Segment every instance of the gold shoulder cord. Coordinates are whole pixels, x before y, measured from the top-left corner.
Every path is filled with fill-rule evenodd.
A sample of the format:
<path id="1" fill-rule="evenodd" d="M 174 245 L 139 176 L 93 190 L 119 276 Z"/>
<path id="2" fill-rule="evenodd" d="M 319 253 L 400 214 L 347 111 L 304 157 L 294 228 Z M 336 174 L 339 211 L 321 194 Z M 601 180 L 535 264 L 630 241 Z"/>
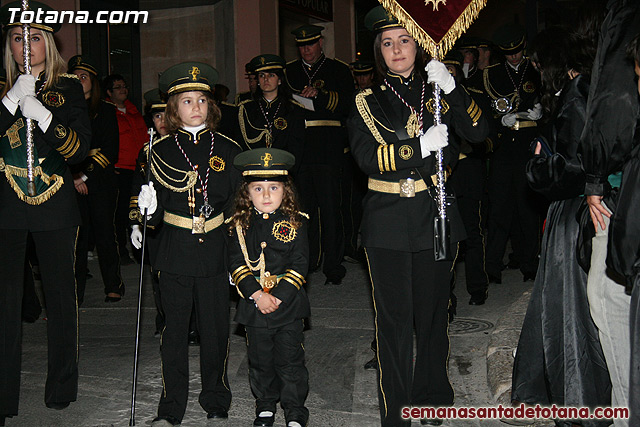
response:
<path id="1" fill-rule="evenodd" d="M 157 155 L 152 155 L 151 164 L 151 170 L 155 178 L 165 187 L 176 192 L 185 192 L 194 186 L 197 180 L 197 173 L 194 171 L 186 171 L 175 168 L 170 165 Z M 173 171 L 183 174 L 183 176 L 180 180 L 172 178 L 164 171 L 162 169 L 158 163 L 158 161 L 167 168 Z M 181 183 L 185 183 L 183 187 L 175 186 Z M 172 186 L 168 181 L 177 184 Z"/>
<path id="2" fill-rule="evenodd" d="M 250 270 L 255 271 L 259 271 L 260 277 L 260 285 L 264 290 L 265 278 L 271 275 L 265 271 L 266 265 L 265 261 L 264 250 L 267 247 L 266 242 L 261 242 L 261 251 L 260 255 L 258 259 L 253 261 L 249 259 L 248 252 L 244 236 L 244 232 L 240 224 L 236 224 L 235 228 L 238 239 L 246 264 Z"/>
<path id="3" fill-rule="evenodd" d="M 244 117 L 246 116 L 244 105 L 240 105 L 238 113 L 238 120 L 242 135 L 245 140 L 248 144 L 252 144 L 258 142 L 263 139 L 264 135 L 269 133 L 267 129 L 259 129 L 253 126 L 249 121 L 247 116 L 247 121 L 252 128 L 257 130 L 261 130 L 261 131 L 256 138 L 250 139 L 247 134 L 246 129 Z"/>
<path id="4" fill-rule="evenodd" d="M 355 100 L 358 111 L 367 127 L 377 142 L 382 145 L 387 145 L 377 128 L 374 122 L 374 118 L 364 97 L 372 93 L 372 89 L 365 89 L 365 90 L 357 94 Z"/>
<path id="5" fill-rule="evenodd" d="M 509 94 L 505 95 L 499 94 L 491 84 L 489 77 L 489 69 L 485 69 L 483 73 L 483 79 L 484 85 L 488 95 L 494 100 L 500 98 L 505 98 L 512 94 L 513 94 L 513 92 Z"/>

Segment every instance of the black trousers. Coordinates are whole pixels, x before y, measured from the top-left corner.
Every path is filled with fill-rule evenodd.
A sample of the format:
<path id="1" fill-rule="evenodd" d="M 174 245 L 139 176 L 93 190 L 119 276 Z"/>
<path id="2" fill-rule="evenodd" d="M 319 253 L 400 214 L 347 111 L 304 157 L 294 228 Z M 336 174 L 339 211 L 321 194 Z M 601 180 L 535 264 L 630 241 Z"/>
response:
<path id="1" fill-rule="evenodd" d="M 124 254 L 128 254 L 127 245 L 130 234 L 129 228 L 130 224 L 129 215 L 129 207 L 133 177 L 135 171 L 127 169 L 122 169 L 120 168 L 116 170 L 117 192 L 118 190 L 115 217 L 115 224 L 119 253 Z"/>
<path id="2" fill-rule="evenodd" d="M 447 362 L 449 351 L 448 324 L 448 307 L 452 261 L 434 261 L 434 251 L 407 252 L 377 248 L 365 248 L 369 265 L 375 313 L 378 363 L 379 404 L 382 426 L 408 426 L 411 420 L 401 420 L 401 408 L 407 406 L 448 406 L 453 403 L 454 395 L 447 375 Z M 417 343 L 415 358 L 415 367 L 412 372 L 414 324 Z"/>
<path id="3" fill-rule="evenodd" d="M 256 415 L 263 411 L 276 412 L 276 404 L 280 400 L 285 416 L 286 422 L 296 421 L 305 426 L 309 417 L 309 411 L 304 405 L 309 390 L 308 379 L 309 375 L 305 365 L 303 341 L 303 320 L 297 320 L 292 323 L 281 327 L 272 329 L 260 327 L 245 326 L 247 337 L 250 385 L 256 400 Z"/>
<path id="4" fill-rule="evenodd" d="M 162 332 L 161 345 L 163 388 L 158 409 L 158 417 L 170 416 L 178 420 L 182 420 L 187 407 L 189 379 L 188 356 L 188 340 L 189 324 L 194 301 L 200 337 L 200 365 L 202 388 L 199 398 L 200 405 L 207 412 L 230 409 L 231 397 L 226 370 L 229 338 L 229 285 L 227 273 L 221 274 L 215 277 L 197 277 L 176 275 L 161 271 L 159 281 L 162 305 L 166 324 Z"/>
<path id="5" fill-rule="evenodd" d="M 341 183 L 341 193 L 342 197 L 341 210 L 344 239 L 344 255 L 357 259 L 358 255 L 358 237 L 363 211 L 362 202 L 367 190 L 367 176 L 361 171 L 350 153 L 345 153 L 344 165 Z"/>
<path id="6" fill-rule="evenodd" d="M 467 291 L 472 295 L 486 292 L 488 288 L 488 279 L 485 269 L 485 237 L 482 230 L 482 201 L 485 178 L 484 160 L 476 157 L 468 157 L 459 161 L 449 181 L 455 190 L 457 204 L 468 238 L 463 242 L 465 249 L 465 271 Z"/>
<path id="7" fill-rule="evenodd" d="M 83 224 L 80 228 L 78 239 L 75 270 L 78 287 L 78 302 L 82 305 L 86 286 L 87 255 L 90 231 L 94 236 L 101 274 L 103 281 L 105 294 L 111 293 L 124 294 L 124 285 L 121 277 L 119 253 L 115 230 L 114 218 L 116 207 L 117 191 L 114 187 L 87 194 L 77 196 L 78 202 Z"/>
<path id="8" fill-rule="evenodd" d="M 503 267 L 503 260 L 506 244 L 510 236 L 515 255 L 523 274 L 535 274 L 537 269 L 541 232 L 541 214 L 547 206 L 543 198 L 530 189 L 526 181 L 525 166 L 530 157 L 529 144 L 536 134 L 535 128 L 516 131 L 507 131 L 502 136 L 500 146 L 491 159 L 488 181 L 489 209 L 487 226 L 488 234 L 486 253 L 486 272 L 499 277 Z"/>
<path id="9" fill-rule="evenodd" d="M 71 227 L 58 230 L 35 232 L 31 232 L 39 261 L 43 289 L 47 306 L 48 370 L 45 388 L 45 403 L 58 403 L 75 401 L 77 396 L 78 370 L 78 313 L 74 272 L 74 256 L 78 227 Z M 24 281 L 25 254 L 29 230 L 14 230 L 0 229 L 0 293 L 0 414 L 15 416 L 18 412 L 21 360 L 21 344 L 22 334 L 21 315 Z"/>
<path id="10" fill-rule="evenodd" d="M 341 170 L 340 166 L 324 165 L 307 165 L 303 164 L 298 174 L 296 184 L 303 203 L 303 211 L 309 214 L 310 218 L 309 238 L 310 250 L 310 265 L 312 269 L 320 263 L 320 256 L 324 255 L 323 270 L 328 279 L 342 279 L 346 273 L 346 269 L 341 264 L 343 258 L 344 246 L 340 208 L 341 196 Z"/>

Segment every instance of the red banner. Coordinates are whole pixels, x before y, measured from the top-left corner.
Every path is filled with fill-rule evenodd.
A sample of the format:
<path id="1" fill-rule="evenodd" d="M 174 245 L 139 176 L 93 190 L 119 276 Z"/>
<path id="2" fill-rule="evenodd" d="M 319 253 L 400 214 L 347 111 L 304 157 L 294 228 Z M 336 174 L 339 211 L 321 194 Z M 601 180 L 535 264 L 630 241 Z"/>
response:
<path id="1" fill-rule="evenodd" d="M 480 11 L 486 4 L 486 0 L 379 0 L 386 10 L 393 14 L 419 44 L 434 57 L 442 58 L 453 45 L 458 38 L 467 30 L 477 17 Z"/>

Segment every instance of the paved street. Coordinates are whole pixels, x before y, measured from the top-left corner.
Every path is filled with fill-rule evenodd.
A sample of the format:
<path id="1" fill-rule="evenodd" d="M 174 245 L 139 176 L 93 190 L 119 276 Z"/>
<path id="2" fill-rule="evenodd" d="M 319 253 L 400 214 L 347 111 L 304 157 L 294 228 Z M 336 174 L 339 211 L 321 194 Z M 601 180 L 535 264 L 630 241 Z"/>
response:
<path id="1" fill-rule="evenodd" d="M 24 324 L 22 383 L 19 416 L 6 421 L 6 426 L 125 426 L 129 425 L 139 265 L 133 265 L 122 268 L 127 290 L 122 302 L 105 304 L 97 260 L 88 263 L 95 278 L 88 280 L 84 307 L 80 311 L 80 375 L 78 400 L 63 411 L 47 409 L 43 400 L 46 365 L 46 322 L 42 317 L 34 324 Z M 324 287 L 322 273 L 311 274 L 307 287 L 312 306 L 311 328 L 305 332 L 306 363 L 310 373 L 310 393 L 306 403 L 311 412 L 309 426 L 379 426 L 375 371 L 365 371 L 362 365 L 374 355 L 369 348 L 374 332 L 373 313 L 367 271 L 360 265 L 344 263 L 349 271 L 341 287 Z M 456 395 L 456 406 L 479 406 L 496 405 L 491 395 L 503 392 L 511 374 L 509 356 L 517 338 L 517 331 L 496 329 L 505 323 L 520 324 L 532 282 L 523 283 L 520 271 L 504 271 L 502 285 L 491 285 L 489 298 L 484 306 L 469 306 L 464 283 L 464 270 L 458 265 L 458 316 L 450 328 L 451 342 L 449 373 Z M 248 369 L 244 337 L 233 333 L 237 326 L 233 322 L 228 370 L 233 399 L 228 421 L 207 423 L 206 415 L 197 402 L 199 383 L 198 347 L 190 347 L 191 391 L 183 426 L 250 426 L 254 417 L 254 401 L 248 383 Z M 149 425 L 154 416 L 162 385 L 160 371 L 159 339 L 154 337 L 155 309 L 149 280 L 145 280 L 144 291 L 136 421 L 137 426 Z M 496 420 L 478 421 L 447 420 L 444 426 L 506 426 Z M 487 376 L 488 348 L 491 358 L 495 354 L 503 354 L 503 364 L 498 363 L 490 370 L 495 378 L 491 389 Z M 284 419 L 279 410 L 275 425 L 284 426 Z"/>

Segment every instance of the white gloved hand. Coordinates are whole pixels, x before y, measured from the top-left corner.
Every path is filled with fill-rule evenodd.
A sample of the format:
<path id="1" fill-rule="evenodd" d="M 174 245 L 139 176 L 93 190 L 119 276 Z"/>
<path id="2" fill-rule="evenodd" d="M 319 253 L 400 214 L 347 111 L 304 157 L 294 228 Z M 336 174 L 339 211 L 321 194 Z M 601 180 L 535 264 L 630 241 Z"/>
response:
<path id="1" fill-rule="evenodd" d="M 530 120 L 536 121 L 540 119 L 542 116 L 542 107 L 540 103 L 536 103 L 533 109 L 528 109 L 527 112 L 527 118 Z"/>
<path id="2" fill-rule="evenodd" d="M 445 94 L 448 94 L 455 89 L 456 85 L 454 77 L 450 74 L 446 66 L 442 63 L 434 59 L 432 59 L 425 68 L 428 76 L 427 83 L 434 83 L 438 84 Z"/>
<path id="3" fill-rule="evenodd" d="M 515 125 L 516 121 L 516 114 L 514 113 L 507 113 L 509 114 L 505 114 L 501 119 L 501 122 L 503 126 L 507 127 L 511 127 Z"/>
<path id="4" fill-rule="evenodd" d="M 143 215 L 146 208 L 147 210 L 147 215 L 152 215 L 156 211 L 157 207 L 157 196 L 156 191 L 154 187 L 153 182 L 150 181 L 148 185 L 143 185 L 139 194 L 138 199 L 138 205 Z"/>
<path id="5" fill-rule="evenodd" d="M 130 239 L 132 244 L 134 248 L 139 249 L 142 247 L 142 227 L 139 225 L 133 225 L 131 234 Z"/>
<path id="6" fill-rule="evenodd" d="M 22 98 L 19 103 L 23 116 L 29 119 L 36 120 L 39 126 L 43 132 L 46 132 L 52 119 L 52 113 L 45 107 L 42 104 L 38 99 L 33 96 L 27 95 Z"/>
<path id="7" fill-rule="evenodd" d="M 20 101 L 26 96 L 35 96 L 35 85 L 36 79 L 34 75 L 28 74 L 21 74 L 17 79 L 11 89 L 7 92 L 6 96 L 9 100 L 15 104 L 19 104 Z"/>
<path id="8" fill-rule="evenodd" d="M 422 158 L 425 158 L 429 156 L 431 152 L 437 151 L 438 149 L 446 147 L 448 144 L 448 132 L 447 125 L 443 124 L 431 126 L 420 138 L 420 142 Z"/>

